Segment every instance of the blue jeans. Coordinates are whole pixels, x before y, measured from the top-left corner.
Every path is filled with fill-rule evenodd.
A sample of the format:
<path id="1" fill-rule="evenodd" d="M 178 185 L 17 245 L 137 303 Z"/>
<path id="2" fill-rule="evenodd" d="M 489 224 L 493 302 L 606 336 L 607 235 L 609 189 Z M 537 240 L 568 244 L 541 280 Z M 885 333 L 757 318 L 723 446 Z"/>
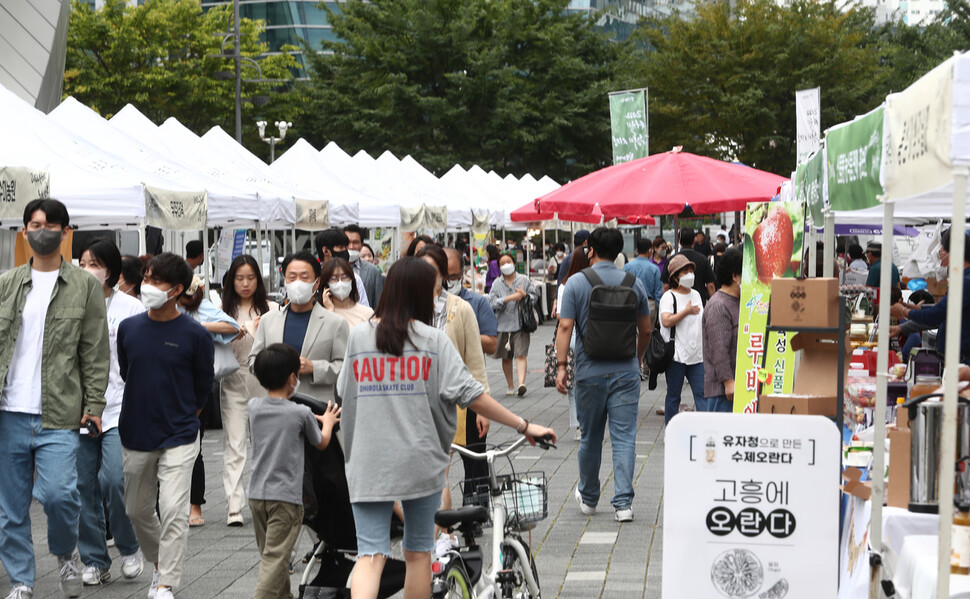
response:
<path id="1" fill-rule="evenodd" d="M 718 396 L 703 398 L 699 403 L 696 399 L 695 402 L 697 411 L 706 412 L 721 412 L 728 413 L 733 412 L 733 401 L 729 400 L 725 395 L 720 395 Z"/>
<path id="2" fill-rule="evenodd" d="M 390 531 L 393 501 L 381 501 L 377 502 L 360 502 L 352 503 L 358 546 L 358 556 L 367 556 L 382 555 L 390 557 Z M 441 503 L 441 491 L 426 496 L 401 501 L 404 518 L 404 535 L 402 541 L 402 550 L 414 552 L 429 552 L 434 548 L 435 534 L 434 516 Z"/>
<path id="3" fill-rule="evenodd" d="M 77 546 L 80 499 L 77 487 L 77 465 L 78 431 L 43 429 L 40 415 L 0 411 L 0 459 L 3 475 L 0 491 L 0 560 L 7 571 L 11 586 L 22 585 L 34 587 L 36 568 L 29 513 L 32 495 L 43 505 L 47 517 L 48 547 L 53 555 L 64 556 L 71 554 Z"/>
<path id="4" fill-rule="evenodd" d="M 578 460 L 580 477 L 578 487 L 584 503 L 590 506 L 597 506 L 601 491 L 599 474 L 604 433 L 608 421 L 611 439 L 615 494 L 610 503 L 617 509 L 628 509 L 634 499 L 633 480 L 635 457 L 635 444 L 640 386 L 639 371 L 630 371 L 591 377 L 576 381 L 576 410 L 582 433 L 578 453 Z"/>
<path id="5" fill-rule="evenodd" d="M 684 379 L 686 378 L 692 390 L 696 409 L 701 410 L 701 406 L 706 405 L 704 401 L 704 368 L 703 363 L 688 365 L 674 361 L 668 367 L 665 373 L 667 392 L 665 400 L 665 425 L 679 412 Z"/>
<path id="6" fill-rule="evenodd" d="M 117 427 L 104 432 L 100 437 L 93 438 L 85 434 L 80 435 L 77 461 L 78 489 L 81 499 L 78 547 L 82 562 L 87 566 L 95 566 L 102 570 L 109 569 L 111 562 L 105 537 L 105 504 L 113 537 L 122 556 L 131 555 L 137 552 L 139 548 L 135 534 L 125 510 L 124 491 L 124 474 L 121 443 Z"/>

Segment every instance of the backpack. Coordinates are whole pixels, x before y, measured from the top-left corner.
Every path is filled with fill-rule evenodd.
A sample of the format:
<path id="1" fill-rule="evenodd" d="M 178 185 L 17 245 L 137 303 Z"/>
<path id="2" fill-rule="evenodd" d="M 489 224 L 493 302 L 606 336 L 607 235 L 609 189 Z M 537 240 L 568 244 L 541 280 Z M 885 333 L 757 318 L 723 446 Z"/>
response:
<path id="1" fill-rule="evenodd" d="M 606 285 L 591 267 L 581 271 L 593 287 L 588 302 L 588 315 L 585 332 L 581 334 L 584 351 L 589 358 L 597 360 L 624 360 L 636 357 L 638 330 L 638 298 L 634 288 L 636 277 L 627 271 L 620 285 Z"/>

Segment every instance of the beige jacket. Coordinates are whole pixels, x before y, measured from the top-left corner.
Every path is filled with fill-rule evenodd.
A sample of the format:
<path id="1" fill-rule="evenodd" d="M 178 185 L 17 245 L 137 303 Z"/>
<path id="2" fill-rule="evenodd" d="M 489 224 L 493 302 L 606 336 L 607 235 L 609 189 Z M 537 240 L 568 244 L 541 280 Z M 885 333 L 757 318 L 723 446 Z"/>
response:
<path id="1" fill-rule="evenodd" d="M 342 317 L 329 311 L 318 303 L 314 304 L 302 346 L 301 356 L 313 362 L 313 373 L 300 376 L 301 381 L 300 392 L 305 393 L 325 403 L 334 399 L 333 389 L 344 361 L 349 330 L 348 322 Z M 254 337 L 253 346 L 248 359 L 249 370 L 252 372 L 256 355 L 264 348 L 275 343 L 282 343 L 285 320 L 289 310 L 288 306 L 281 310 L 268 312 L 262 316 Z"/>
<path id="2" fill-rule="evenodd" d="M 445 332 L 457 350 L 473 378 L 484 386 L 485 393 L 489 393 L 484 355 L 481 344 L 480 333 L 476 316 L 474 310 L 468 302 L 453 294 L 448 294 L 446 305 L 447 321 Z M 465 409 L 459 407 L 457 427 L 454 442 L 460 445 L 466 445 Z"/>

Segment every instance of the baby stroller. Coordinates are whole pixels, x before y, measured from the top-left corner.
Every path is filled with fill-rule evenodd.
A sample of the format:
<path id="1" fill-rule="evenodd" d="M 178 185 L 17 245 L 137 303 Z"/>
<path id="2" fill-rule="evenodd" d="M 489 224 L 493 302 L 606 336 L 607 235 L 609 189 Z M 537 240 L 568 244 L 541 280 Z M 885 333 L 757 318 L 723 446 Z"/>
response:
<path id="1" fill-rule="evenodd" d="M 357 553 L 356 533 L 345 473 L 344 455 L 338 435 L 334 434 L 328 447 L 322 451 L 306 445 L 303 491 L 305 510 L 303 524 L 320 539 L 304 570 L 299 588 L 299 599 L 350 599 L 349 579 L 355 563 L 351 557 Z M 395 559 L 387 559 L 380 583 L 379 597 L 387 598 L 404 588 L 405 562 Z M 290 398 L 295 402 L 307 406 L 316 414 L 321 415 L 326 411 L 326 405 L 308 395 L 297 393 Z M 312 572 L 318 560 L 321 567 L 314 578 Z"/>

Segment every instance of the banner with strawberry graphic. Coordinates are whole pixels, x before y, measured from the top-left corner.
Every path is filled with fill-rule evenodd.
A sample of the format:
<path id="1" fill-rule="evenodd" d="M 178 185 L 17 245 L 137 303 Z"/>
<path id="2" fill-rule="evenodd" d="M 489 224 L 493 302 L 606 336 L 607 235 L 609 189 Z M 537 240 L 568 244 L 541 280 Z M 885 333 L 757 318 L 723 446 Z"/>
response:
<path id="1" fill-rule="evenodd" d="M 740 305 L 734 403 L 734 412 L 753 413 L 757 411 L 757 391 L 759 383 L 775 393 L 790 393 L 793 385 L 793 354 L 785 333 L 766 333 L 772 279 L 776 277 L 796 277 L 800 271 L 804 232 L 805 200 L 796 198 L 788 201 L 754 202 L 747 204 L 743 253 L 743 268 Z"/>

